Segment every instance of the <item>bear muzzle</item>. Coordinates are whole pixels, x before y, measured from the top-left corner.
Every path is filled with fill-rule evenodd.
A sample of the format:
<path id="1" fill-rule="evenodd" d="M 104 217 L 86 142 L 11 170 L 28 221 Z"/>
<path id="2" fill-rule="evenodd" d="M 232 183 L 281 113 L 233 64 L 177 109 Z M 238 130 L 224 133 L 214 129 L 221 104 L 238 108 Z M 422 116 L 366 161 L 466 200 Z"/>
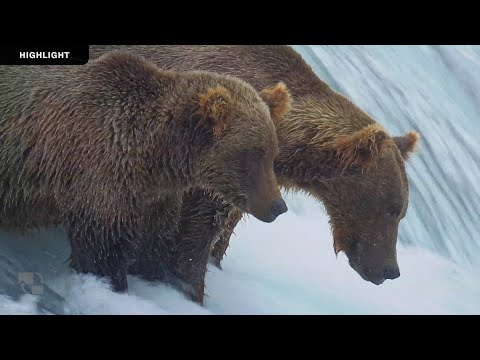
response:
<path id="1" fill-rule="evenodd" d="M 280 197 L 272 201 L 269 207 L 264 208 L 263 211 L 255 211 L 257 210 L 251 207 L 249 212 L 258 219 L 264 222 L 269 223 L 275 221 L 277 217 L 284 213 L 288 211 L 288 208 L 284 200 Z"/>
<path id="2" fill-rule="evenodd" d="M 279 199 L 274 200 L 271 208 L 271 221 L 269 222 L 272 222 L 280 215 L 287 212 L 288 208 L 283 198 L 279 198 Z"/>
<path id="3" fill-rule="evenodd" d="M 376 285 L 380 285 L 384 283 L 385 280 L 392 280 L 396 279 L 400 277 L 400 272 L 399 268 L 397 264 L 387 264 L 379 269 L 368 268 L 367 270 L 363 270 L 362 268 L 351 262 L 350 263 L 351 267 L 365 280 L 370 282 Z"/>

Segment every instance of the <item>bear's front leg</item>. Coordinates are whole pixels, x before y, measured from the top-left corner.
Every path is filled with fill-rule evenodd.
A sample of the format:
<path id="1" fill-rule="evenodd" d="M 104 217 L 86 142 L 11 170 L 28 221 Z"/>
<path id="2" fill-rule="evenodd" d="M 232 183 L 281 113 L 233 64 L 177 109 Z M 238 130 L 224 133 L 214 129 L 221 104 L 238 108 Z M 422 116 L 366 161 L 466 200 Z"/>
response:
<path id="1" fill-rule="evenodd" d="M 207 266 L 212 246 L 222 230 L 225 226 L 229 206 L 217 200 L 213 200 L 209 195 L 201 190 L 196 190 L 184 195 L 178 234 L 169 252 L 168 267 L 169 273 L 171 277 L 170 282 L 184 293 L 192 300 L 197 302 L 203 305 L 205 276 L 207 270 Z"/>
<path id="2" fill-rule="evenodd" d="M 138 244 L 135 256 L 135 260 L 128 268 L 128 273 L 142 278 L 149 281 L 159 281 L 166 282 L 169 268 L 168 264 L 169 254 L 175 249 L 175 243 L 178 233 L 178 228 L 182 203 L 182 193 L 171 192 L 171 193 L 160 195 L 145 208 L 142 214 L 142 219 L 144 234 Z"/>
<path id="3" fill-rule="evenodd" d="M 92 216 L 80 216 L 76 214 L 68 216 L 65 220 L 65 226 L 71 245 L 71 267 L 81 273 L 90 273 L 100 277 L 106 277 L 110 280 L 113 290 L 117 292 L 125 292 L 128 290 L 127 279 L 127 266 L 129 258 L 133 256 L 133 243 L 135 239 L 135 231 L 132 230 L 132 225 L 128 223 L 118 220 L 109 225 L 109 222 L 100 220 Z"/>
<path id="4" fill-rule="evenodd" d="M 234 207 L 230 207 L 225 211 L 228 211 L 228 216 L 225 222 L 224 228 L 220 232 L 218 239 L 215 243 L 211 252 L 211 256 L 213 260 L 213 264 L 220 269 L 222 269 L 221 263 L 225 255 L 226 251 L 229 246 L 231 237 L 233 233 L 236 226 L 243 216 L 243 212 L 239 209 Z"/>

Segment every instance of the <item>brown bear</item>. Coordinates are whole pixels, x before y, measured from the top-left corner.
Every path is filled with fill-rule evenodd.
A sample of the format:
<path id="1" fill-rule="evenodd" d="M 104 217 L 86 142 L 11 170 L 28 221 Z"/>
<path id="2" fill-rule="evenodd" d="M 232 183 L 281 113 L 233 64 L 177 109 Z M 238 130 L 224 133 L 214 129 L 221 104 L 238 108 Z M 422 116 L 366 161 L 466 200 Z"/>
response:
<path id="1" fill-rule="evenodd" d="M 278 152 L 276 133 L 270 114 L 281 110 L 267 105 L 252 87 L 239 79 L 202 72 L 179 73 L 161 70 L 137 55 L 113 51 L 83 66 L 0 66 L 0 226 L 27 228 L 64 225 L 70 241 L 72 265 L 76 270 L 110 278 L 114 291 L 127 290 L 127 267 L 147 249 L 162 260 L 150 276 L 159 279 L 175 278 L 175 269 L 169 269 L 178 262 L 177 256 L 190 258 L 189 254 L 178 254 L 174 243 L 182 204 L 182 192 L 194 187 L 203 189 L 214 198 L 218 197 L 266 222 L 270 222 L 286 210 L 274 173 L 274 159 Z"/>
<path id="2" fill-rule="evenodd" d="M 281 80 L 288 88 L 292 98 L 292 108 L 285 118 L 275 122 L 280 151 L 275 161 L 275 172 L 281 186 L 308 192 L 320 200 L 325 206 L 329 215 L 333 231 L 335 253 L 344 250 L 352 267 L 366 280 L 379 284 L 386 279 L 394 279 L 400 275 L 396 254 L 397 229 L 400 221 L 405 215 L 408 204 L 408 183 L 405 168 L 405 162 L 414 150 L 420 136 L 415 132 L 410 132 L 402 136 L 392 137 L 367 114 L 346 98 L 332 90 L 327 84 L 319 79 L 298 53 L 288 46 L 270 46 L 266 45 L 248 46 L 221 45 L 180 46 L 90 46 L 90 57 L 96 57 L 113 48 L 119 48 L 141 54 L 162 68 L 180 71 L 193 70 L 205 70 L 236 76 L 246 81 L 259 91 Z M 185 235 L 181 241 L 189 243 L 197 243 L 213 237 L 217 242 L 212 252 L 218 266 L 229 243 L 230 234 L 242 216 L 242 211 L 208 198 L 208 194 L 198 190 L 183 198 L 184 204 L 182 214 L 192 216 L 198 212 L 215 214 L 209 221 L 205 219 L 200 223 L 183 218 L 180 233 Z M 267 103 L 274 104 L 284 97 L 274 89 L 263 91 Z"/>

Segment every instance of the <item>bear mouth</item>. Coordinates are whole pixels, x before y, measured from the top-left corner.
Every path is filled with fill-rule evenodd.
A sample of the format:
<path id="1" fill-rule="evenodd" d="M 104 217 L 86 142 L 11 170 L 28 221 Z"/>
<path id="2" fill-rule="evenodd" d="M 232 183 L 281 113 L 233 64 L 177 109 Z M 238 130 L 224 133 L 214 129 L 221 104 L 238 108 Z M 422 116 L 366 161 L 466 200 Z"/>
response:
<path id="1" fill-rule="evenodd" d="M 220 202 L 224 206 L 232 206 L 237 208 L 244 212 L 250 213 L 248 203 L 248 197 L 242 195 L 230 196 L 226 196 L 215 191 L 211 189 L 204 189 L 205 193 L 207 193 L 210 199 Z"/>
<path id="2" fill-rule="evenodd" d="M 364 280 L 368 282 L 370 282 L 376 285 L 380 285 L 383 284 L 386 279 L 382 276 L 375 276 L 375 275 L 370 267 L 366 270 L 363 269 L 359 261 L 359 257 L 357 256 L 353 256 L 350 258 L 349 256 L 349 264 L 354 271 Z"/>

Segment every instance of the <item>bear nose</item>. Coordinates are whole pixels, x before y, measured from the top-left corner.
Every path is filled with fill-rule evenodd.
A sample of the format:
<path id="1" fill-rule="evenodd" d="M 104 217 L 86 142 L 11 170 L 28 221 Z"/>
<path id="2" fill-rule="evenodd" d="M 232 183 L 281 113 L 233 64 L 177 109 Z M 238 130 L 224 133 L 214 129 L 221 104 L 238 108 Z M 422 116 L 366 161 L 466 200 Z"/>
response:
<path id="1" fill-rule="evenodd" d="M 274 200 L 272 205 L 271 210 L 272 221 L 274 220 L 280 215 L 288 211 L 287 205 L 286 205 L 285 201 L 281 198 Z"/>
<path id="2" fill-rule="evenodd" d="M 400 275 L 400 273 L 398 265 L 386 265 L 384 271 L 384 278 L 387 279 L 393 279 L 391 280 L 398 278 Z"/>

